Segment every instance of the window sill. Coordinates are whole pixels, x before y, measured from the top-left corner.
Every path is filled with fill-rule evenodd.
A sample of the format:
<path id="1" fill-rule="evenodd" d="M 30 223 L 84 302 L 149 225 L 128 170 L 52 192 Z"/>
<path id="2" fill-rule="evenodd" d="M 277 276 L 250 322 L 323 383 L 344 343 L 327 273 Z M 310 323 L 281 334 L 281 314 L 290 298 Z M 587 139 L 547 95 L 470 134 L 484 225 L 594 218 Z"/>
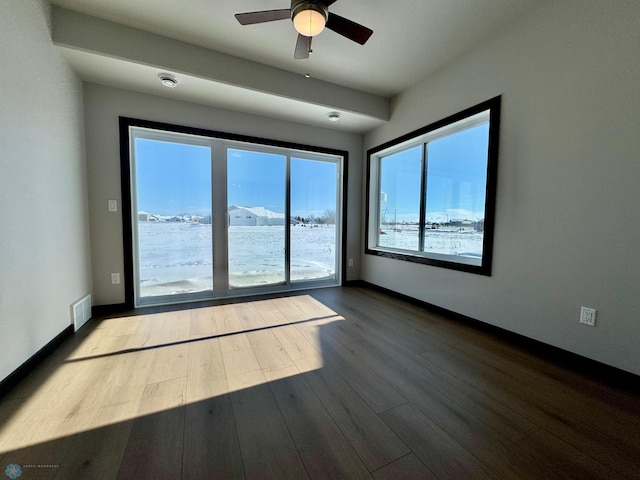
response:
<path id="1" fill-rule="evenodd" d="M 459 256 L 435 254 L 429 254 L 425 252 L 413 252 L 383 248 L 367 248 L 364 254 L 397 260 L 455 270 L 487 276 L 491 276 L 491 266 L 490 259 L 467 256 Z M 447 259 L 455 259 L 455 261 Z"/>

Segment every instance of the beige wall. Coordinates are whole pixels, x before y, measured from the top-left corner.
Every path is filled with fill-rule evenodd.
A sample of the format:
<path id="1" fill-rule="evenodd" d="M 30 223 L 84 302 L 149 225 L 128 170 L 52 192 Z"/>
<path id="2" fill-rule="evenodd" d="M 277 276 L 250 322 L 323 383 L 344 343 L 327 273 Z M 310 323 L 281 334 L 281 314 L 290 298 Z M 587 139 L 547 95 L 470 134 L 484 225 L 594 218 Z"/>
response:
<path id="1" fill-rule="evenodd" d="M 638 261 L 640 249 L 640 61 L 640 3 L 635 1 L 564 0 L 547 4 L 393 100 L 391 123 L 365 135 L 365 150 L 499 94 L 503 97 L 493 275 L 485 277 L 365 255 L 362 261 L 362 279 L 637 374 L 640 370 L 640 265 Z M 596 329 L 579 325 L 578 320 L 581 305 L 599 309 Z"/>
<path id="2" fill-rule="evenodd" d="M 107 211 L 107 200 L 114 199 L 121 203 L 118 117 L 123 116 L 270 139 L 349 151 L 348 231 L 347 256 L 355 259 L 354 267 L 348 268 L 345 274 L 347 280 L 359 278 L 359 262 L 361 211 L 362 139 L 361 135 L 349 134 L 204 106 L 186 102 L 90 84 L 84 84 L 87 152 L 87 161 L 91 226 L 94 303 L 98 305 L 118 304 L 124 302 L 124 285 L 111 285 L 110 272 L 123 272 L 122 219 L 120 211 L 114 214 Z"/>
<path id="3" fill-rule="evenodd" d="M 37 0 L 3 0 L 0 4 L 0 64 L 2 68 L 0 91 L 0 335 L 3 352 L 0 356 L 0 380 L 6 377 L 72 323 L 70 306 L 91 291 L 82 100 L 82 85 L 51 44 L 49 29 L 50 19 L 48 3 Z"/>

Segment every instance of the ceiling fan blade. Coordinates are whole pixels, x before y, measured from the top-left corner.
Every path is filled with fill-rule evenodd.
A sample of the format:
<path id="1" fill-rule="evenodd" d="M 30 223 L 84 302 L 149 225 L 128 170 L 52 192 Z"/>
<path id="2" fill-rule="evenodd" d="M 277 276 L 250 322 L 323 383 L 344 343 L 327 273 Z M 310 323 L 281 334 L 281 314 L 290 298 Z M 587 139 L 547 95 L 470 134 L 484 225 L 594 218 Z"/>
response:
<path id="1" fill-rule="evenodd" d="M 311 50 L 312 37 L 307 37 L 303 35 L 299 34 L 298 36 L 294 53 L 294 59 L 304 59 L 308 58 Z"/>
<path id="2" fill-rule="evenodd" d="M 235 14 L 235 17 L 241 25 L 246 25 L 257 24 L 286 19 L 290 19 L 290 9 L 280 9 L 278 10 L 272 10 L 253 12 Z"/>
<path id="3" fill-rule="evenodd" d="M 322 0 L 322 2 L 327 8 L 338 0 Z"/>
<path id="4" fill-rule="evenodd" d="M 340 16 L 330 12 L 326 26 L 326 27 L 343 36 L 362 45 L 364 45 L 373 33 L 372 30 L 359 24 Z"/>

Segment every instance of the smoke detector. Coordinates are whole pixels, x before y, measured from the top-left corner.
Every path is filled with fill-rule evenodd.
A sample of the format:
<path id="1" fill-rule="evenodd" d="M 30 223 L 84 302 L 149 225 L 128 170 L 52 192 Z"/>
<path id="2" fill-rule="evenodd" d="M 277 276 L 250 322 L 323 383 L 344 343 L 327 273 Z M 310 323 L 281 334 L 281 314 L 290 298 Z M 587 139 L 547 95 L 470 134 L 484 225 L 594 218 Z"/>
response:
<path id="1" fill-rule="evenodd" d="M 328 115 L 328 119 L 333 122 L 337 122 L 341 118 L 341 114 L 338 112 L 330 112 Z"/>
<path id="2" fill-rule="evenodd" d="M 177 86 L 179 82 L 178 81 L 173 75 L 166 73 L 159 73 L 158 77 L 162 85 L 169 88 L 173 88 Z"/>

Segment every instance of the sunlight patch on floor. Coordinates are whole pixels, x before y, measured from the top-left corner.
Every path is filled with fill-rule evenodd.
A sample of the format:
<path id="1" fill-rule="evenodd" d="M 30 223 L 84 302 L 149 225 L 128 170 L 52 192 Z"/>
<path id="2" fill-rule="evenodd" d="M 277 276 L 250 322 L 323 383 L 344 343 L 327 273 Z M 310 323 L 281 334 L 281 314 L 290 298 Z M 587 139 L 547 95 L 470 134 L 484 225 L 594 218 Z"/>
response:
<path id="1" fill-rule="evenodd" d="M 88 325 L 92 330 L 70 354 L 56 365 L 47 362 L 32 374 L 43 377 L 41 383 L 33 382 L 23 388 L 18 387 L 0 407 L 0 454 L 153 414 L 315 370 L 323 367 L 321 330 L 323 326 L 345 319 L 307 294 L 298 296 L 154 314 L 105 319 L 96 325 Z"/>

